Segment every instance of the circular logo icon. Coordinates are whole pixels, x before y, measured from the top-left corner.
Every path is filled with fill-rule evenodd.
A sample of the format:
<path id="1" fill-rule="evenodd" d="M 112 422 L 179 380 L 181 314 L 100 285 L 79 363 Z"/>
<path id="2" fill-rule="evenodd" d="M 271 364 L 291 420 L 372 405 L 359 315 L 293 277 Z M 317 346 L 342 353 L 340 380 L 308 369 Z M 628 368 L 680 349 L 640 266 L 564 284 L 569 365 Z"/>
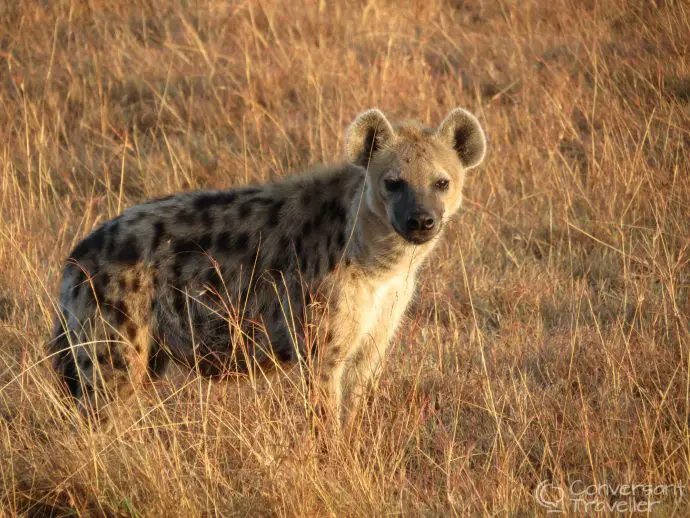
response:
<path id="1" fill-rule="evenodd" d="M 562 488 L 548 481 L 541 481 L 536 487 L 534 491 L 535 498 L 542 507 L 546 508 L 548 513 L 551 513 L 555 512 L 560 513 L 564 512 L 564 507 L 565 493 Z"/>

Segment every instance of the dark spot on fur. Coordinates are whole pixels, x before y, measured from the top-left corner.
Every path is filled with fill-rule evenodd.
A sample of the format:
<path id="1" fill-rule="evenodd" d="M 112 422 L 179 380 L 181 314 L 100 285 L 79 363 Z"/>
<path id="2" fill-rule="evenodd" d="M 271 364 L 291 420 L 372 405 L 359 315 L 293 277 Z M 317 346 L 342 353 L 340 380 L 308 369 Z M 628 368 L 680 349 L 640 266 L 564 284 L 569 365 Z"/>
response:
<path id="1" fill-rule="evenodd" d="M 127 308 L 125 302 L 121 300 L 115 302 L 111 305 L 111 309 L 110 313 L 112 317 L 112 323 L 117 327 L 121 327 L 128 319 L 127 312 Z"/>
<path id="2" fill-rule="evenodd" d="M 107 257 L 113 257 L 117 251 L 117 238 L 119 234 L 120 224 L 119 218 L 118 218 L 104 225 L 105 228 L 107 225 L 107 242 L 106 253 Z"/>
<path id="3" fill-rule="evenodd" d="M 238 217 L 243 220 L 250 216 L 252 211 L 253 204 L 253 200 L 250 199 L 240 204 L 238 211 Z"/>
<path id="4" fill-rule="evenodd" d="M 79 381 L 79 376 L 76 365 L 73 359 L 70 355 L 65 364 L 62 373 L 62 379 L 73 397 L 78 397 L 81 391 L 81 385 Z"/>
<path id="5" fill-rule="evenodd" d="M 205 283 L 212 287 L 217 291 L 221 293 L 224 288 L 223 280 L 216 268 L 209 268 L 205 274 Z"/>
<path id="6" fill-rule="evenodd" d="M 244 305 L 248 300 L 249 292 L 247 288 L 246 287 L 241 290 L 241 292 L 238 301 L 241 305 Z"/>
<path id="7" fill-rule="evenodd" d="M 317 250 L 317 253 L 315 253 L 316 259 L 314 266 L 314 276 L 317 277 L 320 275 L 321 271 L 321 257 Z"/>
<path id="8" fill-rule="evenodd" d="M 346 177 L 346 175 L 340 174 L 336 174 L 331 177 L 328 182 L 330 188 L 332 189 L 336 189 L 342 184 Z"/>
<path id="9" fill-rule="evenodd" d="M 204 250 L 206 250 L 210 249 L 212 242 L 212 237 L 211 233 L 205 233 L 200 237 L 198 241 L 198 245 Z"/>
<path id="10" fill-rule="evenodd" d="M 99 364 L 106 364 L 108 361 L 106 354 L 102 352 L 99 352 L 97 355 L 97 360 Z"/>
<path id="11" fill-rule="evenodd" d="M 280 212 L 285 203 L 285 200 L 279 200 L 273 203 L 269 211 L 269 215 L 268 217 L 267 224 L 269 227 L 273 227 L 277 226 L 280 220 Z"/>
<path id="12" fill-rule="evenodd" d="M 321 205 L 320 211 L 322 218 L 328 217 L 329 218 L 331 217 L 331 213 L 333 209 L 332 209 L 334 204 L 338 203 L 339 202 L 335 199 L 332 199 L 328 200 L 324 200 Z"/>
<path id="13" fill-rule="evenodd" d="M 172 266 L 173 280 L 178 281 L 182 279 L 184 267 L 186 263 L 183 256 L 178 256 L 174 262 Z"/>
<path id="14" fill-rule="evenodd" d="M 71 265 L 72 268 L 76 268 L 76 276 L 74 282 L 75 285 L 81 284 L 85 282 L 86 280 L 86 275 L 84 271 L 82 269 L 75 265 Z"/>
<path id="15" fill-rule="evenodd" d="M 113 256 L 114 261 L 127 265 L 134 265 L 140 258 L 140 251 L 136 236 L 128 236 L 126 240 L 118 247 L 116 252 Z"/>
<path id="16" fill-rule="evenodd" d="M 108 289 L 110 282 L 110 275 L 106 272 L 102 272 L 93 278 L 93 291 L 96 303 L 103 303 L 106 298 L 106 293 Z"/>
<path id="17" fill-rule="evenodd" d="M 138 329 L 136 325 L 132 322 L 128 322 L 125 328 L 126 334 L 129 340 L 133 341 L 136 337 Z"/>
<path id="18" fill-rule="evenodd" d="M 128 369 L 128 365 L 126 362 L 119 353 L 112 352 L 112 367 L 118 370 L 126 370 Z"/>
<path id="19" fill-rule="evenodd" d="M 105 300 L 105 292 L 103 288 L 100 284 L 94 283 L 93 285 L 93 289 L 92 293 L 97 304 L 102 304 Z"/>
<path id="20" fill-rule="evenodd" d="M 275 201 L 270 198 L 264 197 L 258 197 L 253 199 L 254 202 L 263 206 L 269 206 L 273 204 L 274 202 Z"/>
<path id="21" fill-rule="evenodd" d="M 179 292 L 174 295 L 173 305 L 175 312 L 180 315 L 184 314 L 185 310 L 185 306 L 186 298 L 183 292 Z"/>
<path id="22" fill-rule="evenodd" d="M 231 247 L 231 241 L 230 234 L 228 231 L 224 231 L 217 234 L 215 241 L 215 247 L 217 251 L 222 252 L 229 252 Z"/>
<path id="23" fill-rule="evenodd" d="M 145 214 L 141 212 L 137 212 L 137 213 L 131 216 L 129 222 L 131 225 L 135 225 L 142 221 L 144 219 L 145 215 Z"/>
<path id="24" fill-rule="evenodd" d="M 235 252 L 238 253 L 243 251 L 248 248 L 249 242 L 249 236 L 246 232 L 242 232 L 235 239 L 234 244 Z"/>
<path id="25" fill-rule="evenodd" d="M 148 369 L 152 376 L 158 378 L 164 374 L 170 360 L 170 356 L 165 351 L 161 345 L 154 341 L 153 341 L 149 349 Z"/>
<path id="26" fill-rule="evenodd" d="M 220 191 L 218 192 L 213 192 L 203 193 L 197 196 L 194 200 L 194 208 L 200 211 L 212 208 L 216 206 L 232 204 L 237 198 L 237 192 L 233 191 Z"/>
<path id="27" fill-rule="evenodd" d="M 328 207 L 328 213 L 331 219 L 335 222 L 341 223 L 345 223 L 347 218 L 347 214 L 345 209 L 342 205 L 339 200 L 334 198 L 329 202 Z"/>
<path id="28" fill-rule="evenodd" d="M 141 286 L 141 282 L 140 279 L 138 275 L 134 275 L 132 279 L 131 288 L 132 293 L 136 293 L 140 290 Z"/>
<path id="29" fill-rule="evenodd" d="M 325 382 L 329 380 L 330 378 L 330 374 L 332 370 L 335 366 L 335 360 L 331 358 L 329 358 L 323 362 L 323 365 L 324 369 L 320 377 L 321 380 Z"/>
<path id="30" fill-rule="evenodd" d="M 309 236 L 312 232 L 314 229 L 315 225 L 314 221 L 310 220 L 307 220 L 303 225 L 301 231 L 301 235 L 304 236 Z"/>
<path id="31" fill-rule="evenodd" d="M 240 193 L 244 196 L 248 196 L 256 194 L 259 194 L 261 191 L 261 189 L 257 187 L 245 187 L 240 190 Z"/>
<path id="32" fill-rule="evenodd" d="M 211 212 L 207 210 L 203 210 L 199 212 L 199 218 L 203 226 L 208 228 L 213 226 L 213 216 Z"/>
<path id="33" fill-rule="evenodd" d="M 153 228 L 153 234 L 151 248 L 153 252 L 155 252 L 165 236 L 165 226 L 163 222 L 159 220 L 154 223 Z"/>
<path id="34" fill-rule="evenodd" d="M 300 270 L 302 274 L 306 274 L 308 270 L 309 266 L 308 254 L 303 254 L 299 256 L 299 262 Z"/>
<path id="35" fill-rule="evenodd" d="M 103 225 L 94 230 L 76 246 L 68 257 L 77 261 L 83 260 L 87 255 L 98 254 L 102 250 L 105 238 L 105 225 Z"/>
<path id="36" fill-rule="evenodd" d="M 285 272 L 289 264 L 289 260 L 291 256 L 287 254 L 284 249 L 279 251 L 274 257 L 269 268 L 273 270 Z"/>
<path id="37" fill-rule="evenodd" d="M 309 207 L 311 204 L 313 200 L 313 194 L 311 190 L 312 189 L 304 189 L 300 195 L 300 199 L 301 205 L 305 207 Z"/>
<path id="38" fill-rule="evenodd" d="M 285 345 L 280 347 L 276 347 L 274 351 L 276 356 L 276 359 L 281 362 L 289 362 L 292 360 L 293 354 L 292 348 Z"/>
<path id="39" fill-rule="evenodd" d="M 74 267 L 77 268 L 77 274 L 74 280 L 72 290 L 72 295 L 75 299 L 79 297 L 80 293 L 86 282 L 86 276 L 83 270 L 76 266 Z"/>
<path id="40" fill-rule="evenodd" d="M 181 208 L 175 215 L 175 221 L 179 224 L 194 224 L 194 216 L 193 212 L 186 208 Z"/>
<path id="41" fill-rule="evenodd" d="M 124 276 L 121 276 L 118 281 L 118 285 L 121 292 L 126 292 L 127 290 L 126 280 Z"/>
<path id="42" fill-rule="evenodd" d="M 195 240 L 185 238 L 175 241 L 172 246 L 172 250 L 174 254 L 182 254 L 200 252 L 201 248 L 199 244 Z"/>
<path id="43" fill-rule="evenodd" d="M 261 320 L 263 323 L 263 317 L 264 315 L 267 311 L 267 306 L 266 302 L 261 302 L 258 307 L 256 311 L 257 315 L 261 316 Z"/>
<path id="44" fill-rule="evenodd" d="M 267 254 L 267 249 L 257 248 L 250 256 L 248 263 L 252 268 L 254 264 L 260 265 L 265 263 L 263 259 Z"/>
<path id="45" fill-rule="evenodd" d="M 281 304 L 276 304 L 273 309 L 272 315 L 271 315 L 273 320 L 279 320 L 283 315 L 282 309 L 280 305 Z"/>

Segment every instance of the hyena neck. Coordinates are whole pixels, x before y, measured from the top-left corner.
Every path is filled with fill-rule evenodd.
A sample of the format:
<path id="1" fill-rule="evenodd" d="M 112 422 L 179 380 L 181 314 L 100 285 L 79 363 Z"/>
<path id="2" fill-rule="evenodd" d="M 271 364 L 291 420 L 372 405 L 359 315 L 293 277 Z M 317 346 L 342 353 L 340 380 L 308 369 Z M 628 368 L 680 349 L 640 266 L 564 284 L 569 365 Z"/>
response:
<path id="1" fill-rule="evenodd" d="M 356 193 L 350 201 L 350 208 L 347 226 L 348 243 L 346 252 L 346 256 L 351 263 L 357 265 L 371 275 L 379 274 L 387 276 L 403 270 L 407 272 L 414 271 L 422 264 L 435 245 L 437 238 L 423 245 L 413 245 L 409 243 L 393 230 L 390 224 L 370 209 L 362 195 L 361 189 L 357 189 Z"/>

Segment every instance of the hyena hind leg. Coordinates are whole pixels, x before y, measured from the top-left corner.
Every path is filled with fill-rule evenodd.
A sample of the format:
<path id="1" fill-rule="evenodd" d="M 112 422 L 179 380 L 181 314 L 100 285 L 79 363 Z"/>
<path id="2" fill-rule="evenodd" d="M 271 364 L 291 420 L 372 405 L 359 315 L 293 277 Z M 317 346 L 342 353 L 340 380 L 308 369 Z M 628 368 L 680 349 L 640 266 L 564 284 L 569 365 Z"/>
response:
<path id="1" fill-rule="evenodd" d="M 65 386 L 76 402 L 81 413 L 101 419 L 111 404 L 129 400 L 137 389 L 142 384 L 147 373 L 149 358 L 149 343 L 148 330 L 139 328 L 132 321 L 116 329 L 107 322 L 94 319 L 85 324 L 80 332 L 71 331 L 60 335 L 54 339 L 54 365 Z"/>

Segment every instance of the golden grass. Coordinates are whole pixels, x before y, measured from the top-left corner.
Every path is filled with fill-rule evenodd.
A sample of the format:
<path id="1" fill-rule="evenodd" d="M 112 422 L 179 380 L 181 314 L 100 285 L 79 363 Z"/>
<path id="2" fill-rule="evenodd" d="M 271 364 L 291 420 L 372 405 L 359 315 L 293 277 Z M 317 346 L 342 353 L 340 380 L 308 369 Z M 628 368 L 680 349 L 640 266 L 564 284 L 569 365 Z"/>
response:
<path id="1" fill-rule="evenodd" d="M 529 515 L 542 511 L 533 494 L 540 480 L 565 488 L 574 481 L 602 484 L 687 484 L 690 479 L 690 9 L 685 1 L 485 1 L 248 2 L 139 0 L 0 2 L 0 505 L 6 515 L 149 516 L 268 515 L 284 516 L 477 515 Z M 468 177 L 466 205 L 422 276 L 419 297 L 393 347 L 378 391 L 367 405 L 356 439 L 346 442 L 330 437 L 327 451 L 316 447 L 306 431 L 304 403 L 289 379 L 210 383 L 177 372 L 139 395 L 129 424 L 93 430 L 58 402 L 42 346 L 50 332 L 62 258 L 95 224 L 148 197 L 189 189 L 221 187 L 290 174 L 315 163 L 339 161 L 345 125 L 361 110 L 376 105 L 391 115 L 435 124 L 458 104 L 475 112 L 488 132 L 489 146 L 486 163 Z M 654 506 L 655 513 L 681 516 L 687 512 L 687 494 Z"/>

